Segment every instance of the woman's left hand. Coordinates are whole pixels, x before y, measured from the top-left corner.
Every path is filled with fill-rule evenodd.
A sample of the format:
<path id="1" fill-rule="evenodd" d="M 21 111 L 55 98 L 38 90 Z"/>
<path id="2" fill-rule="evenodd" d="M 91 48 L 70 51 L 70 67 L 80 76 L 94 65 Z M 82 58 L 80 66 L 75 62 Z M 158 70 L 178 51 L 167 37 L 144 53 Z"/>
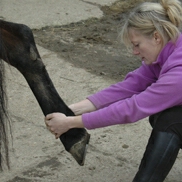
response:
<path id="1" fill-rule="evenodd" d="M 68 119 L 66 115 L 61 113 L 51 113 L 53 114 L 48 114 L 45 118 L 45 123 L 49 131 L 53 134 L 54 134 L 56 139 L 58 139 L 62 134 L 66 132 L 70 129 L 69 124 L 69 123 Z"/>

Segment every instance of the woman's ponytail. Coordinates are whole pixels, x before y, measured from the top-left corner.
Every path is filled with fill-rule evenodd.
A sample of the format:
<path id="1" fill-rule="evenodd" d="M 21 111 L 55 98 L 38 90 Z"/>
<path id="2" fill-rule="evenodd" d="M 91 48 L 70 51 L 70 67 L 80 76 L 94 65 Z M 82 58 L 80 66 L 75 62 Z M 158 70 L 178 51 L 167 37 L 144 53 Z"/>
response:
<path id="1" fill-rule="evenodd" d="M 182 22 L 182 9 L 181 2 L 177 0 L 161 0 L 160 3 L 166 12 L 166 14 L 171 22 L 173 24 L 177 27 L 179 28 L 181 26 Z"/>

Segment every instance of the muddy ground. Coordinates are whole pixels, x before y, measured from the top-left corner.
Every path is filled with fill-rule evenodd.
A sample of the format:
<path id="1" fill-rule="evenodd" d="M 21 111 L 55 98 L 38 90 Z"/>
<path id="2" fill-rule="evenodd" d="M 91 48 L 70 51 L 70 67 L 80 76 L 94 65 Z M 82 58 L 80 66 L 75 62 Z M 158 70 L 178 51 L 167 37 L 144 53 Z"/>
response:
<path id="1" fill-rule="evenodd" d="M 146 118 L 134 124 L 130 125 L 115 126 L 89 131 L 91 138 L 84 167 L 80 167 L 68 153 L 64 149 L 60 142 L 54 138 L 46 129 L 43 122 L 43 116 L 33 96 L 21 75 L 13 69 L 10 69 L 10 77 L 8 77 L 9 84 L 7 87 L 13 89 L 9 91 L 10 104 L 9 108 L 14 128 L 14 143 L 11 152 L 12 169 L 8 172 L 4 171 L 0 177 L 0 181 L 9 182 L 54 182 L 58 181 L 63 182 L 131 182 L 136 172 L 145 148 L 151 129 Z M 33 30 L 35 40 L 42 58 L 58 91 L 68 104 L 84 99 L 88 95 L 101 89 L 111 84 L 122 80 L 128 72 L 137 68 L 142 63 L 138 59 L 126 51 L 118 36 L 122 26 L 123 19 L 127 14 L 140 0 L 127 0 L 125 1 L 119 1 L 110 6 L 99 6 L 105 15 L 100 19 L 91 19 L 67 25 L 54 27 L 45 27 L 39 30 Z M 180 152 L 178 159 L 165 182 L 181 182 L 182 157 Z M 14 80 L 12 75 L 17 75 L 18 80 Z M 12 98 L 15 94 L 18 101 Z M 85 70 L 81 74 L 79 70 Z M 26 118 L 27 122 L 23 122 Z"/>
<path id="2" fill-rule="evenodd" d="M 120 80 L 130 71 L 135 69 L 140 65 L 140 61 L 128 54 L 124 46 L 120 43 L 119 33 L 121 29 L 123 20 L 126 15 L 127 17 L 128 8 L 134 7 L 137 1 L 120 1 L 114 4 L 110 7 L 106 6 L 100 8 L 104 14 L 103 18 L 99 19 L 94 18 L 88 20 L 59 27 L 45 27 L 40 30 L 34 30 L 35 39 L 38 44 L 45 48 L 55 52 L 61 57 L 62 57 L 77 67 L 83 68 L 92 73 L 98 75 L 102 75 L 106 78 L 108 77 L 113 79 Z M 126 5 L 129 6 L 126 9 Z"/>

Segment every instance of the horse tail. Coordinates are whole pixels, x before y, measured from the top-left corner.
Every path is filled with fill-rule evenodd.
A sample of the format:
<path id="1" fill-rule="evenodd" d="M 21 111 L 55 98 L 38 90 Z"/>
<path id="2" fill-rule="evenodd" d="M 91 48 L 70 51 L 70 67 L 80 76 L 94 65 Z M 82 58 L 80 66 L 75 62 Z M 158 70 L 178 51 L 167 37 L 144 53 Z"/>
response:
<path id="1" fill-rule="evenodd" d="M 9 170 L 10 169 L 9 154 L 9 147 L 8 132 L 8 128 L 11 130 L 10 120 L 9 119 L 7 111 L 7 99 L 5 89 L 5 73 L 4 62 L 1 58 L 0 60 L 0 168 L 2 171 L 3 167 L 4 162 L 7 166 Z"/>

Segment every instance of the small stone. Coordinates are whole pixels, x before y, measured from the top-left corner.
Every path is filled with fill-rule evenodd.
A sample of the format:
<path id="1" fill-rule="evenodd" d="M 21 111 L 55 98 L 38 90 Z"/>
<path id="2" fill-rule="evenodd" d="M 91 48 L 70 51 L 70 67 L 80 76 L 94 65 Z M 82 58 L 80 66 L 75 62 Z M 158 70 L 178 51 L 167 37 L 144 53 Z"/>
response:
<path id="1" fill-rule="evenodd" d="M 122 147 L 126 149 L 127 148 L 129 148 L 129 146 L 125 144 L 122 146 Z"/>
<path id="2" fill-rule="evenodd" d="M 97 168 L 95 166 L 91 166 L 90 165 L 89 170 L 95 170 Z"/>

